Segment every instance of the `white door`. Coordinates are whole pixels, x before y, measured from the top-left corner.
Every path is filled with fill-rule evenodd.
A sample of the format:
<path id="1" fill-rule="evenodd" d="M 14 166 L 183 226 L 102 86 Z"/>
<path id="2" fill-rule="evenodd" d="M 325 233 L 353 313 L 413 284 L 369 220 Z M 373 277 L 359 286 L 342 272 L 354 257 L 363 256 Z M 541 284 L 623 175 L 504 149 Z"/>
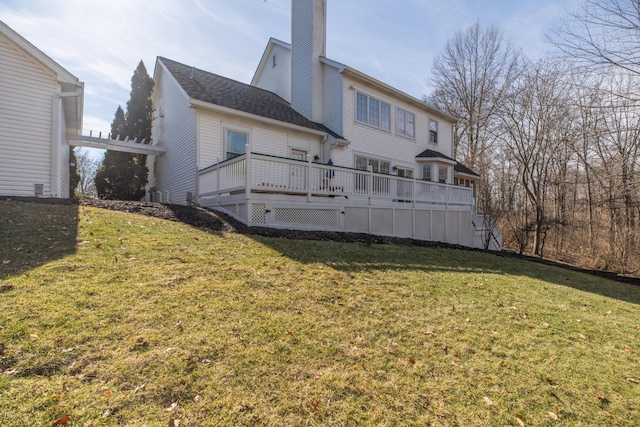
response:
<path id="1" fill-rule="evenodd" d="M 305 183 L 306 177 L 305 171 L 306 165 L 300 164 L 291 165 L 290 182 L 289 184 L 291 189 L 295 189 L 302 190 L 306 189 Z M 303 161 L 307 161 L 307 152 L 305 151 L 292 149 L 291 153 L 291 157 L 296 160 Z"/>

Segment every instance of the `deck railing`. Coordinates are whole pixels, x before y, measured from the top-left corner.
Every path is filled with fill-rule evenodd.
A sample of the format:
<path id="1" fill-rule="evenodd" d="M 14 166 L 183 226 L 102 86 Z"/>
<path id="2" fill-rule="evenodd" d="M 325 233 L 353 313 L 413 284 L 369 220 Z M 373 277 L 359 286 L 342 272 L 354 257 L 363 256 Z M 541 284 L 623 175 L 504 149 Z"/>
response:
<path id="1" fill-rule="evenodd" d="M 412 179 L 342 167 L 248 152 L 242 155 L 206 168 L 199 171 L 199 199 L 210 199 L 244 192 L 249 196 L 251 192 L 278 193 L 297 195 L 344 197 L 350 199 L 383 202 L 424 203 L 474 206 L 473 192 L 471 188 Z"/>

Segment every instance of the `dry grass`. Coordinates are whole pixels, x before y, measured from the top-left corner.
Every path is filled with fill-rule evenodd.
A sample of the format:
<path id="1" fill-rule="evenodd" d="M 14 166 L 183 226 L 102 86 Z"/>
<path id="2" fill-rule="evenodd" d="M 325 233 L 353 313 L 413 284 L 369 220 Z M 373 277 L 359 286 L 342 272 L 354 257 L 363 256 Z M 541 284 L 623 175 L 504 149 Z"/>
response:
<path id="1" fill-rule="evenodd" d="M 69 426 L 167 426 L 172 418 L 182 426 L 295 425 L 351 426 L 374 425 L 494 426 L 499 425 L 623 426 L 640 425 L 640 288 L 543 266 L 471 252 L 386 245 L 365 245 L 245 237 L 240 235 L 208 233 L 176 223 L 91 208 L 0 202 L 0 354 L 0 426 L 46 426 L 67 415 Z"/>

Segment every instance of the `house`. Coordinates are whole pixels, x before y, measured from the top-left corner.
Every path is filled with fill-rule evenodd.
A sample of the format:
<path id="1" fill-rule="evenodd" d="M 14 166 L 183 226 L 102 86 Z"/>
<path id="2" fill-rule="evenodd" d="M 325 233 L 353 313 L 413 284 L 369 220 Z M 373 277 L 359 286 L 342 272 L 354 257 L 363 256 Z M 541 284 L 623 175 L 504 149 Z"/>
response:
<path id="1" fill-rule="evenodd" d="M 245 84 L 162 57 L 157 59 L 154 75 L 156 86 L 153 97 L 157 116 L 153 124 L 153 140 L 166 153 L 150 160 L 149 195 L 152 200 L 175 203 L 196 203 L 225 212 L 250 225 L 302 229 L 362 232 L 445 242 L 467 246 L 500 248 L 499 231 L 475 211 L 474 184 L 480 176 L 453 159 L 453 137 L 456 118 L 363 73 L 326 57 L 326 0 L 292 0 L 292 44 L 270 39 L 251 83 Z"/>
<path id="2" fill-rule="evenodd" d="M 82 125 L 84 88 L 83 83 L 0 20 L 0 116 L 0 195 L 13 196 L 70 197 L 70 147 L 67 142 L 69 136 L 81 134 Z"/>

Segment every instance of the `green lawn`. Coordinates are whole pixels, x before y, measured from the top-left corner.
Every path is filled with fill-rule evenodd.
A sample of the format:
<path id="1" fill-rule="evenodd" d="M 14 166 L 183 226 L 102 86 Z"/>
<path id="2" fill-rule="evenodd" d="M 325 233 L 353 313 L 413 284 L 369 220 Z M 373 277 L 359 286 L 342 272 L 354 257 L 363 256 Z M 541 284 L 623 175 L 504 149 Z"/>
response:
<path id="1" fill-rule="evenodd" d="M 51 426 L 56 420 L 68 426 L 168 426 L 234 426 L 640 426 L 640 288 L 568 271 L 476 252 L 391 245 L 367 245 L 263 238 L 206 232 L 178 223 L 87 207 L 0 202 L 0 426 Z"/>

